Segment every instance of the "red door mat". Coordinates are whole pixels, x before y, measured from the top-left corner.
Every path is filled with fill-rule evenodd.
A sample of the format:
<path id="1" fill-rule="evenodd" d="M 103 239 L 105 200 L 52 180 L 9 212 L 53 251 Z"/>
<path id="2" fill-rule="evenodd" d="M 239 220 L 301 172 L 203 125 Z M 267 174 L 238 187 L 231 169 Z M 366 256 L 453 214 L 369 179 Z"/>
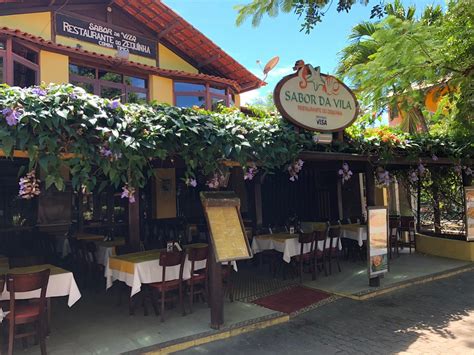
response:
<path id="1" fill-rule="evenodd" d="M 319 302 L 331 296 L 330 294 L 320 291 L 301 286 L 296 286 L 275 294 L 257 299 L 252 303 L 277 311 L 290 314 Z"/>

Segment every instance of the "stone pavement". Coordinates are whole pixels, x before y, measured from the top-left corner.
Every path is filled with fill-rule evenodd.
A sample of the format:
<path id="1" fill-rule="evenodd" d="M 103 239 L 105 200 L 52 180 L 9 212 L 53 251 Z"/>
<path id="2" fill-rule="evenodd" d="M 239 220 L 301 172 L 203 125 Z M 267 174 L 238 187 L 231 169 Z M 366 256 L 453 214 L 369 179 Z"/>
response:
<path id="1" fill-rule="evenodd" d="M 393 354 L 397 353 L 416 354 L 474 354 L 474 270 L 448 278 L 403 289 L 365 301 L 357 301 L 349 299 L 341 299 L 299 316 L 284 324 L 197 347 L 181 352 L 183 354 L 334 354 Z"/>

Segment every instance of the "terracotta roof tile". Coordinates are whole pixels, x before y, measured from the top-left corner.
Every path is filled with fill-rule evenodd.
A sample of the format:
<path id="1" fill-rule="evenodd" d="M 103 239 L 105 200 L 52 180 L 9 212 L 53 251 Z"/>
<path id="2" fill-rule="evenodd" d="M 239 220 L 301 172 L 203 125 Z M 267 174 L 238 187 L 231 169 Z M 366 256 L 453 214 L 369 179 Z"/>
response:
<path id="1" fill-rule="evenodd" d="M 107 61 L 112 64 L 120 64 L 125 67 L 139 69 L 151 74 L 156 74 L 164 77 L 182 79 L 195 79 L 202 80 L 229 85 L 234 88 L 237 92 L 241 92 L 242 88 L 237 81 L 228 79 L 222 77 L 211 75 L 190 73 L 182 71 L 164 69 L 135 62 L 131 61 L 124 61 L 114 57 L 86 50 L 55 43 L 19 30 L 11 29 L 7 27 L 0 27 L 0 34 L 13 36 L 13 37 L 27 41 L 48 49 L 58 51 L 64 53 L 72 53 L 77 55 L 94 59 L 99 59 L 103 61 Z"/>

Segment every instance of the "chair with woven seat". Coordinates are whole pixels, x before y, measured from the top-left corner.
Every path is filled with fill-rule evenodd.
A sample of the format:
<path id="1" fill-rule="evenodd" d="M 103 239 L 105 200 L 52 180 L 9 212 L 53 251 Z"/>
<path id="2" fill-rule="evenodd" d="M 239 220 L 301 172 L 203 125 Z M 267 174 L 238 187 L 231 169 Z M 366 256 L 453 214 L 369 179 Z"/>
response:
<path id="1" fill-rule="evenodd" d="M 340 227 L 336 226 L 331 226 L 328 232 L 328 241 L 325 246 L 324 253 L 324 259 L 328 262 L 329 270 L 329 274 L 332 275 L 332 261 L 335 259 L 340 273 L 341 269 L 339 259 L 340 249 L 339 251 L 339 246 L 341 242 L 341 231 Z"/>
<path id="2" fill-rule="evenodd" d="M 400 221 L 400 233 L 407 232 L 408 236 L 408 241 L 406 242 L 401 242 L 402 247 L 403 246 L 408 246 L 410 254 L 411 254 L 411 250 L 412 248 L 416 250 L 416 236 L 415 221 L 414 217 L 410 216 L 401 216 Z"/>
<path id="3" fill-rule="evenodd" d="M 209 251 L 208 245 L 204 247 L 192 247 L 188 249 L 188 259 L 191 263 L 191 268 L 190 279 L 186 280 L 185 284 L 186 284 L 189 294 L 189 299 L 190 313 L 194 312 L 193 311 L 193 307 L 194 299 L 195 295 L 199 294 L 203 295 L 205 301 L 208 302 L 208 263 L 207 263 Z M 202 260 L 206 262 L 205 268 L 196 271 L 196 262 L 202 262 Z M 196 292 L 196 287 L 200 288 Z"/>
<path id="4" fill-rule="evenodd" d="M 314 232 L 315 238 L 315 264 L 316 272 L 319 270 L 324 269 L 324 270 L 327 276 L 327 273 L 324 260 L 324 251 L 326 246 L 327 240 L 327 230 L 319 230 Z M 319 242 L 322 242 L 322 249 L 321 251 L 318 247 Z"/>
<path id="5" fill-rule="evenodd" d="M 397 254 L 398 257 L 399 255 L 399 247 L 401 246 L 400 235 L 400 219 L 396 218 L 389 218 L 389 257 L 392 258 L 393 254 Z"/>
<path id="6" fill-rule="evenodd" d="M 315 236 L 314 231 L 310 233 L 300 233 L 298 238 L 298 242 L 300 247 L 300 251 L 298 255 L 292 257 L 293 261 L 298 265 L 298 271 L 300 282 L 302 284 L 302 279 L 304 264 L 308 264 L 312 274 L 312 280 L 315 280 L 315 272 L 316 274 L 315 265 Z"/>
<path id="7" fill-rule="evenodd" d="M 46 354 L 46 346 L 45 342 L 46 334 L 46 294 L 50 273 L 50 269 L 46 269 L 38 272 L 25 274 L 7 274 L 7 290 L 10 295 L 10 312 L 5 318 L 9 325 L 9 332 L 8 355 L 13 354 L 14 340 L 20 338 L 24 339 L 30 336 L 35 336 L 39 338 L 41 353 L 42 355 Z M 37 291 L 40 290 L 39 302 L 23 303 L 19 303 L 16 299 L 16 293 Z M 17 333 L 15 328 L 19 325 L 29 324 L 34 323 L 36 327 L 34 332 Z"/>
<path id="8" fill-rule="evenodd" d="M 152 292 L 152 303 L 156 313 L 157 311 L 156 302 L 155 302 L 157 294 L 160 296 L 161 308 L 160 314 L 161 322 L 164 322 L 165 301 L 170 301 L 173 298 L 167 298 L 166 294 L 172 291 L 178 291 L 179 300 L 182 310 L 183 317 L 185 315 L 185 311 L 183 301 L 183 269 L 185 258 L 185 252 L 173 251 L 171 252 L 161 252 L 160 255 L 159 264 L 162 269 L 162 275 L 161 282 L 152 283 L 148 285 Z M 167 269 L 174 267 L 179 267 L 179 275 L 178 279 L 168 280 L 166 279 Z"/>

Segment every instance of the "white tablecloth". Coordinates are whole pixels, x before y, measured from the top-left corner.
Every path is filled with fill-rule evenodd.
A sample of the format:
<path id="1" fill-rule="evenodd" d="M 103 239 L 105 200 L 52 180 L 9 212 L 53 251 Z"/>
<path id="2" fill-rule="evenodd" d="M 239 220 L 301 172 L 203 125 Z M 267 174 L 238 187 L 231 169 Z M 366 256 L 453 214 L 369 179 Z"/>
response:
<path id="1" fill-rule="evenodd" d="M 344 238 L 355 240 L 357 241 L 359 246 L 363 246 L 363 242 L 367 240 L 367 226 L 355 225 L 342 225 L 341 228 L 341 237 Z"/>
<path id="2" fill-rule="evenodd" d="M 298 240 L 298 236 L 296 234 L 294 238 L 279 239 L 277 234 L 274 235 L 278 238 L 273 238 L 269 235 L 259 236 L 254 237 L 252 243 L 252 249 L 254 253 L 258 253 L 265 250 L 275 250 L 283 253 L 283 260 L 288 263 L 290 263 L 292 257 L 300 254 L 300 244 Z M 317 250 L 323 251 L 325 241 L 318 241 L 317 246 Z M 304 252 L 309 252 L 310 247 L 310 243 L 304 244 Z M 338 247 L 340 251 L 342 249 L 342 245 L 339 240 L 339 244 Z M 328 245 L 330 242 L 329 238 L 325 240 Z M 334 244 L 333 247 L 337 247 Z M 334 239 L 333 243 L 336 241 Z"/>
<path id="3" fill-rule="evenodd" d="M 23 273 L 36 272 L 47 268 L 51 269 L 46 295 L 47 298 L 54 297 L 63 297 L 68 296 L 68 306 L 71 307 L 81 298 L 81 294 L 76 283 L 72 272 L 50 265 L 38 265 L 36 266 L 12 269 L 8 272 L 17 273 Z M 40 290 L 31 292 L 15 293 L 15 299 L 24 299 L 39 298 L 40 294 Z M 5 286 L 4 290 L 1 294 L 0 300 L 10 300 L 10 295 Z"/>
<path id="4" fill-rule="evenodd" d="M 159 264 L 159 259 L 157 259 L 133 263 L 133 273 L 130 273 L 124 270 L 119 270 L 109 267 L 110 258 L 109 258 L 105 269 L 106 285 L 106 289 L 110 288 L 115 280 L 118 280 L 124 282 L 131 287 L 131 297 L 140 292 L 142 284 L 154 283 L 155 282 L 162 282 L 162 268 Z M 169 281 L 179 279 L 180 265 L 173 267 L 167 267 L 166 272 L 166 281 Z M 186 258 L 183 271 L 183 279 L 186 280 L 190 278 L 191 270 L 191 262 Z M 195 270 L 205 269 L 206 261 L 195 262 Z"/>

